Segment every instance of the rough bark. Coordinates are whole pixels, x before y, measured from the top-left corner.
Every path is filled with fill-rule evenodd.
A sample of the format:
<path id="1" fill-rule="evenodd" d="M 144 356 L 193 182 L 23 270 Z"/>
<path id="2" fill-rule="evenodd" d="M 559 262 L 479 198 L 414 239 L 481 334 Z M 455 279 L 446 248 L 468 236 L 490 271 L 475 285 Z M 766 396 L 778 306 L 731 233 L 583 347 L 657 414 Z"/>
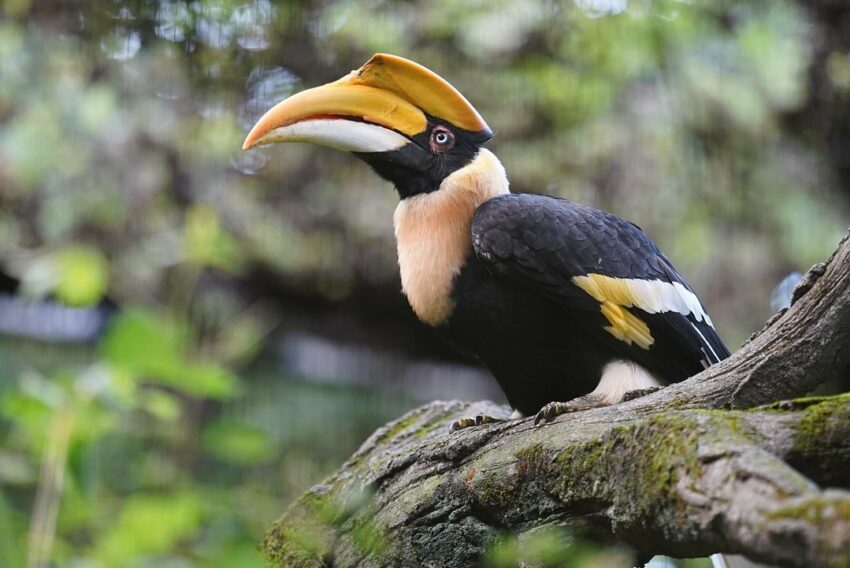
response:
<path id="1" fill-rule="evenodd" d="M 472 566 L 505 533 L 525 533 L 546 525 L 561 525 L 583 538 L 628 544 L 640 553 L 690 557 L 725 551 L 784 566 L 850 566 L 850 394 L 774 402 L 805 394 L 824 381 L 842 376 L 850 367 L 850 241 L 846 235 L 830 260 L 811 269 L 795 293 L 793 306 L 773 319 L 731 358 L 688 380 L 619 405 L 567 415 L 537 428 L 527 419 L 485 425 L 449 434 L 449 424 L 461 416 L 484 414 L 507 417 L 509 409 L 488 403 L 436 402 L 417 409 L 378 430 L 336 473 L 293 503 L 269 531 L 263 547 L 268 557 L 279 566 Z"/>

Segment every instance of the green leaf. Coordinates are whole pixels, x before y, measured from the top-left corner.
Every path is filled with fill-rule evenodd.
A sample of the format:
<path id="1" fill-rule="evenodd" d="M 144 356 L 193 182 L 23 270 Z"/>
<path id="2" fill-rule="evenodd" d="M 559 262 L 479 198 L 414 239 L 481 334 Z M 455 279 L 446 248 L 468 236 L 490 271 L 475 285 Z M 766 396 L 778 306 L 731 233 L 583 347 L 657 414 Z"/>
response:
<path id="1" fill-rule="evenodd" d="M 65 303 L 74 306 L 86 306 L 99 302 L 104 296 L 107 290 L 109 281 L 109 269 L 107 261 L 99 251 L 90 247 L 76 246 L 64 250 L 58 253 L 56 258 L 58 279 L 55 290 L 56 297 Z"/>
<path id="2" fill-rule="evenodd" d="M 187 345 L 187 334 L 170 320 L 148 311 L 137 309 L 131 309 L 121 314 L 111 325 L 100 346 L 101 354 L 111 363 L 133 369 L 148 368 L 154 360 L 166 361 L 179 360 Z"/>
<path id="3" fill-rule="evenodd" d="M 239 465 L 248 465 L 264 462 L 274 457 L 275 449 L 267 433 L 260 429 L 247 424 L 226 420 L 222 420 L 207 427 L 202 436 L 202 445 L 205 451 L 221 460 Z"/>
<path id="4" fill-rule="evenodd" d="M 197 397 L 228 398 L 236 392 L 237 378 L 226 370 L 212 363 L 190 359 L 187 354 L 189 339 L 187 331 L 170 320 L 150 312 L 136 309 L 126 312 L 117 318 L 110 327 L 100 346 L 101 354 L 107 361 L 141 378 L 165 384 Z"/>
<path id="5" fill-rule="evenodd" d="M 179 399 L 174 395 L 170 393 L 157 390 L 153 390 L 147 389 L 140 399 L 140 406 L 152 415 L 162 421 L 172 423 L 181 417 L 181 405 Z"/>
<path id="6" fill-rule="evenodd" d="M 200 500 L 192 493 L 178 493 L 169 495 L 134 495 L 127 499 L 118 519 L 98 541 L 93 556 L 107 566 L 127 565 L 128 561 L 139 556 L 170 551 L 178 542 L 195 534 L 200 527 L 202 519 L 202 509 Z"/>
<path id="7" fill-rule="evenodd" d="M 17 434 L 17 441 L 36 454 L 41 451 L 50 419 L 54 411 L 54 407 L 44 400 L 22 389 L 15 389 L 7 392 L 0 401 L 0 415 L 11 421 Z"/>
<path id="8" fill-rule="evenodd" d="M 207 363 L 186 361 L 165 365 L 156 365 L 151 367 L 153 372 L 149 377 L 157 380 L 161 383 L 179 389 L 192 396 L 219 399 L 227 399 L 238 393 L 238 380 L 236 376 L 215 364 Z"/>
<path id="9" fill-rule="evenodd" d="M 22 544 L 25 538 L 24 524 L 18 521 L 15 511 L 7 504 L 1 491 L 0 494 L 0 565 L 5 566 L 24 566 L 24 554 Z"/>
<path id="10" fill-rule="evenodd" d="M 257 546 L 249 543 L 239 543 L 227 548 L 213 558 L 210 559 L 210 563 L 206 565 L 212 568 L 230 568 L 234 567 L 245 568 L 262 568 L 268 565 L 262 558 L 257 548 Z"/>
<path id="11" fill-rule="evenodd" d="M 219 215 L 214 208 L 206 204 L 194 204 L 187 210 L 184 243 L 184 253 L 189 261 L 202 266 L 209 266 L 232 272 L 238 272 L 243 265 L 238 243 L 221 226 Z"/>

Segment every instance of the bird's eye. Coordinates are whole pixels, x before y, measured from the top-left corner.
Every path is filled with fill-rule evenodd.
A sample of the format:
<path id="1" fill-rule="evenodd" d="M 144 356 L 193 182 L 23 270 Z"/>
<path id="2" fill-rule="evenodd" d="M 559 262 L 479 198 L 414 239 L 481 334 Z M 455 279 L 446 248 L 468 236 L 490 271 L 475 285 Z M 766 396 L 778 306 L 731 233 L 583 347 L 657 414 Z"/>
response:
<path id="1" fill-rule="evenodd" d="M 430 142 L 430 146 L 434 152 L 441 153 L 448 151 L 455 145 L 455 138 L 453 133 L 447 128 L 443 126 L 437 126 L 431 131 Z"/>

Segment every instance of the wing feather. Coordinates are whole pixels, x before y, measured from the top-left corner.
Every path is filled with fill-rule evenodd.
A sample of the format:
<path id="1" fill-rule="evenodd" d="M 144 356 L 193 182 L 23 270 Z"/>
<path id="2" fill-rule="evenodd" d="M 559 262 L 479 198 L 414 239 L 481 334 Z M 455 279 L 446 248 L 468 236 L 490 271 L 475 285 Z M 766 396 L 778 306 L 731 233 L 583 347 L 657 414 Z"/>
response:
<path id="1" fill-rule="evenodd" d="M 526 194 L 512 194 L 491 199 L 480 207 L 474 216 L 471 229 L 474 252 L 494 272 L 521 282 L 535 292 L 545 296 L 561 307 L 560 318 L 595 312 L 604 316 L 590 333 L 596 333 L 614 352 L 626 354 L 668 380 L 680 380 L 729 355 L 697 295 L 668 259 L 639 227 L 609 213 L 557 198 Z"/>

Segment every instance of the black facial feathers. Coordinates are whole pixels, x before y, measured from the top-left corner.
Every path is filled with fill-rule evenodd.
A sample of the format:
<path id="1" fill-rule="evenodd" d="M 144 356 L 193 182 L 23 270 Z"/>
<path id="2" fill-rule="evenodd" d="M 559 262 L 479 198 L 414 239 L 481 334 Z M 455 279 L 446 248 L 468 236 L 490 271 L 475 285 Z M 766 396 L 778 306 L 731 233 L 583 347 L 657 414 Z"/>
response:
<path id="1" fill-rule="evenodd" d="M 355 153 L 356 156 L 371 166 L 377 174 L 393 183 L 402 199 L 423 193 L 428 193 L 438 190 L 442 182 L 447 176 L 471 162 L 481 148 L 492 136 L 492 132 L 473 132 L 461 129 L 441 120 L 429 116 L 426 130 L 411 138 L 411 142 L 399 149 L 387 152 Z M 455 144 L 450 150 L 441 153 L 433 150 L 430 143 L 431 132 L 438 125 L 449 129 L 455 138 Z"/>

